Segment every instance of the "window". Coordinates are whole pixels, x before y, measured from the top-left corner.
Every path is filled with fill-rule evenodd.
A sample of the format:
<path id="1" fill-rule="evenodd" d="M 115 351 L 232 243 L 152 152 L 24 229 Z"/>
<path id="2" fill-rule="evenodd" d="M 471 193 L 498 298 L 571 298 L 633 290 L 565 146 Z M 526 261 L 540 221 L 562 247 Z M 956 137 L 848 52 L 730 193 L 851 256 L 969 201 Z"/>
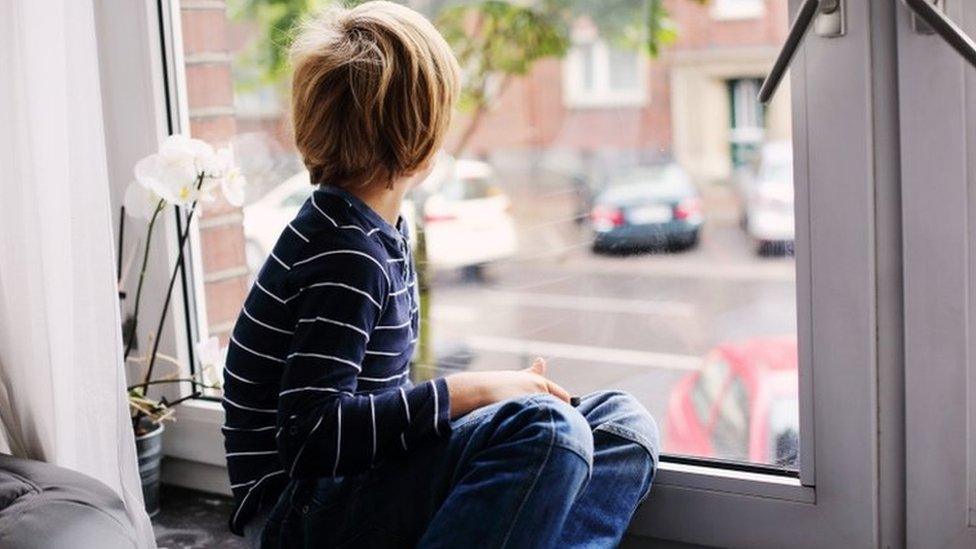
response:
<path id="1" fill-rule="evenodd" d="M 791 156 L 754 134 L 754 171 L 745 176 L 730 169 L 715 179 L 693 175 L 703 144 L 687 148 L 674 138 L 692 124 L 725 156 L 737 154 L 720 144 L 732 121 L 732 143 L 743 130 L 763 127 L 754 78 L 724 81 L 703 73 L 700 102 L 685 106 L 666 87 L 654 106 L 645 102 L 644 78 L 651 69 L 667 76 L 684 47 L 680 39 L 656 60 L 647 58 L 639 44 L 625 50 L 599 38 L 600 19 L 581 17 L 573 29 L 574 43 L 563 60 L 569 105 L 616 106 L 614 110 L 545 111 L 545 118 L 512 120 L 505 111 L 530 111 L 557 91 L 559 83 L 546 76 L 546 60 L 494 101 L 507 109 L 489 108 L 464 150 L 457 150 L 466 119 L 462 113 L 447 146 L 458 158 L 445 154 L 424 187 L 429 199 L 411 204 L 426 236 L 427 257 L 417 259 L 431 279 L 431 301 L 425 317 L 431 344 L 414 368 L 424 377 L 464 369 L 520 368 L 538 354 L 549 359 L 555 379 L 577 394 L 614 387 L 638 395 L 665 429 L 665 451 L 688 456 L 776 465 L 776 456 L 750 447 L 750 441 L 774 437 L 766 423 L 749 423 L 751 411 L 770 407 L 764 387 L 773 371 L 796 371 L 796 312 L 792 247 L 794 225 L 792 199 Z M 233 143 L 250 183 L 245 206 L 238 210 L 223 204 L 204 205 L 197 256 L 202 264 L 202 302 L 198 307 L 198 330 L 225 343 L 253 277 L 284 227 L 311 192 L 308 176 L 290 142 L 285 74 L 271 71 L 260 51 L 267 46 L 268 22 L 235 0 L 226 5 L 185 3 L 182 12 L 184 61 L 190 132 L 215 143 Z M 493 137 L 533 123 L 545 136 L 499 141 Z M 669 126 L 668 113 L 690 109 L 698 113 L 729 111 L 725 117 L 686 117 Z M 709 27 L 681 24 L 689 43 L 710 39 Z M 722 46 L 729 73 L 748 62 L 735 48 Z M 207 43 L 215 25 L 225 27 L 226 44 Z M 694 407 L 697 421 L 681 422 L 681 408 Z M 782 178 L 763 177 L 781 167 Z M 796 377 L 786 389 L 797 395 Z M 685 379 L 697 378 L 689 392 Z M 209 50 L 227 47 L 225 56 Z"/>
<path id="2" fill-rule="evenodd" d="M 877 424 L 873 385 L 876 353 L 875 205 L 888 189 L 875 186 L 874 155 L 886 111 L 867 98 L 879 66 L 895 49 L 869 48 L 873 34 L 886 27 L 884 8 L 849 2 L 847 35 L 832 42 L 810 33 L 793 75 L 794 96 L 786 83 L 767 110 L 748 101 L 759 77 L 767 72 L 786 27 L 786 0 L 774 0 L 754 18 L 730 25 L 712 19 L 710 5 L 667 3 L 677 36 L 654 59 L 618 37 L 614 21 L 642 21 L 581 13 L 595 2 L 569 2 L 587 32 L 574 32 L 566 55 L 540 59 L 523 75 L 499 80 L 482 112 L 460 112 L 434 176 L 424 184 L 433 193 L 426 202 L 412 202 L 414 218 L 427 239 L 427 256 L 418 262 L 431 281 L 423 320 L 429 343 L 415 359 L 414 375 L 426 377 L 458 371 L 525 367 L 537 354 L 548 358 L 552 377 L 575 394 L 604 389 L 625 389 L 639 398 L 659 421 L 665 453 L 655 491 L 633 525 L 633 533 L 705 545 L 755 546 L 760 528 L 765 546 L 784 546 L 800 534 L 832 544 L 870 545 L 875 530 L 851 526 L 852 516 L 876 525 L 874 489 Z M 290 142 L 284 85 L 264 88 L 260 108 L 246 109 L 244 78 L 263 57 L 251 55 L 272 23 L 239 8 L 247 2 L 172 1 L 182 49 L 168 43 L 166 51 L 180 68 L 170 106 L 180 108 L 180 128 L 214 143 L 233 142 L 252 185 L 242 210 L 217 203 L 205 207 L 192 255 L 196 303 L 188 309 L 193 331 L 226 339 L 256 268 L 308 189 L 308 177 Z M 751 161 L 739 166 L 732 153 L 738 127 L 761 128 Z M 701 505 L 715 510 L 713 529 L 678 530 Z M 429 11 L 451 2 L 414 2 Z"/>
<path id="3" fill-rule="evenodd" d="M 759 151 L 765 138 L 765 115 L 763 106 L 758 102 L 758 96 L 762 81 L 756 78 L 736 78 L 728 81 L 730 105 L 730 125 L 731 129 L 730 142 L 733 166 L 740 167 L 756 160 L 756 155 Z"/>
<path id="4" fill-rule="evenodd" d="M 613 46 L 598 38 L 573 44 L 564 62 L 564 103 L 570 107 L 606 107 L 639 105 L 647 101 L 647 92 L 645 88 L 646 66 L 643 54 L 633 49 L 625 50 Z"/>

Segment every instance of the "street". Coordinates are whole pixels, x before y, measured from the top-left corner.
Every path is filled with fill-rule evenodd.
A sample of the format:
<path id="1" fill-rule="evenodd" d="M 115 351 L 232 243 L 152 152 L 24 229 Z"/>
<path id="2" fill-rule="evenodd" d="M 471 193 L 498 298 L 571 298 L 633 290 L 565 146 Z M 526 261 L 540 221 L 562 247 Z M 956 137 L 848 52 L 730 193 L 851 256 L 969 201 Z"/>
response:
<path id="1" fill-rule="evenodd" d="M 520 223 L 518 256 L 490 265 L 483 279 L 471 280 L 450 272 L 438 273 L 433 282 L 431 318 L 434 346 L 441 352 L 465 347 L 473 357 L 468 369 L 525 368 L 536 355 L 547 358 L 552 378 L 576 395 L 599 389 L 623 389 L 637 396 L 663 425 L 669 392 L 677 380 L 700 367 L 702 357 L 717 344 L 759 336 L 794 334 L 796 330 L 794 269 L 791 257 L 759 257 L 753 244 L 738 225 L 734 209 L 721 197 L 710 202 L 710 215 L 698 247 L 688 251 L 627 256 L 596 255 L 589 249 L 589 230 L 570 221 Z M 560 207 L 547 211 L 533 200 L 532 215 L 516 211 L 517 219 L 568 219 L 556 214 Z"/>

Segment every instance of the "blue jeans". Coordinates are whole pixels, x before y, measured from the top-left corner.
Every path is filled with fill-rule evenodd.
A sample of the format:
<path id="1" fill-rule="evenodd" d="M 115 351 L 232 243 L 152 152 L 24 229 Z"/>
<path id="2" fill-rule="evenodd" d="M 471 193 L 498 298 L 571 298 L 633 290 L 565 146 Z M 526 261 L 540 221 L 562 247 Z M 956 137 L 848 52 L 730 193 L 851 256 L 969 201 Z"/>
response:
<path id="1" fill-rule="evenodd" d="M 625 392 L 599 392 L 584 396 L 576 409 L 548 395 L 532 395 L 484 407 L 454 421 L 451 437 L 379 465 L 364 475 L 291 482 L 272 511 L 262 535 L 262 547 L 477 547 L 481 548 L 610 547 L 617 545 L 639 503 L 647 496 L 658 459 L 659 439 L 657 427 L 645 408 Z"/>

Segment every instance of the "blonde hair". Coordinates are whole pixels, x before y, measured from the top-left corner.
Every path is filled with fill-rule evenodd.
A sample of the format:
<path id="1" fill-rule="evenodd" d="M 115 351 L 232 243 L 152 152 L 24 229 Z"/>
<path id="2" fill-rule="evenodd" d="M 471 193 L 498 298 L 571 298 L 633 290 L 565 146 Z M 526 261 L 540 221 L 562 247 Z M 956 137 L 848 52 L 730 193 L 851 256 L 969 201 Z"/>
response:
<path id="1" fill-rule="evenodd" d="M 371 1 L 352 8 L 330 8 L 308 21 L 293 42 L 291 56 L 294 72 L 292 83 L 292 117 L 296 144 L 314 184 L 323 183 L 346 187 L 382 181 L 390 188 L 396 178 L 410 175 L 427 165 L 441 146 L 450 123 L 453 105 L 459 93 L 459 67 L 450 47 L 429 21 L 413 10 L 388 1 Z"/>

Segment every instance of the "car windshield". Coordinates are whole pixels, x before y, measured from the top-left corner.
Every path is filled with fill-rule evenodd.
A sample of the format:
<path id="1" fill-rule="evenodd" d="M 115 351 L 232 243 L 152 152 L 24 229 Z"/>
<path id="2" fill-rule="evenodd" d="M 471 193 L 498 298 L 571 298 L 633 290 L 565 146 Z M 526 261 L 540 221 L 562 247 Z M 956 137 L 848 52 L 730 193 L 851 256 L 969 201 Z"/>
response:
<path id="1" fill-rule="evenodd" d="M 619 202 L 639 198 L 658 198 L 688 195 L 690 189 L 683 172 L 679 167 L 672 165 L 668 166 L 644 168 L 630 172 L 625 175 L 612 180 L 603 194 L 603 198 L 608 201 Z"/>
<path id="2" fill-rule="evenodd" d="M 469 178 L 453 178 L 446 182 L 442 189 L 441 194 L 446 198 L 450 200 L 468 200 L 484 198 L 491 196 L 491 184 L 486 178 L 476 177 Z"/>

